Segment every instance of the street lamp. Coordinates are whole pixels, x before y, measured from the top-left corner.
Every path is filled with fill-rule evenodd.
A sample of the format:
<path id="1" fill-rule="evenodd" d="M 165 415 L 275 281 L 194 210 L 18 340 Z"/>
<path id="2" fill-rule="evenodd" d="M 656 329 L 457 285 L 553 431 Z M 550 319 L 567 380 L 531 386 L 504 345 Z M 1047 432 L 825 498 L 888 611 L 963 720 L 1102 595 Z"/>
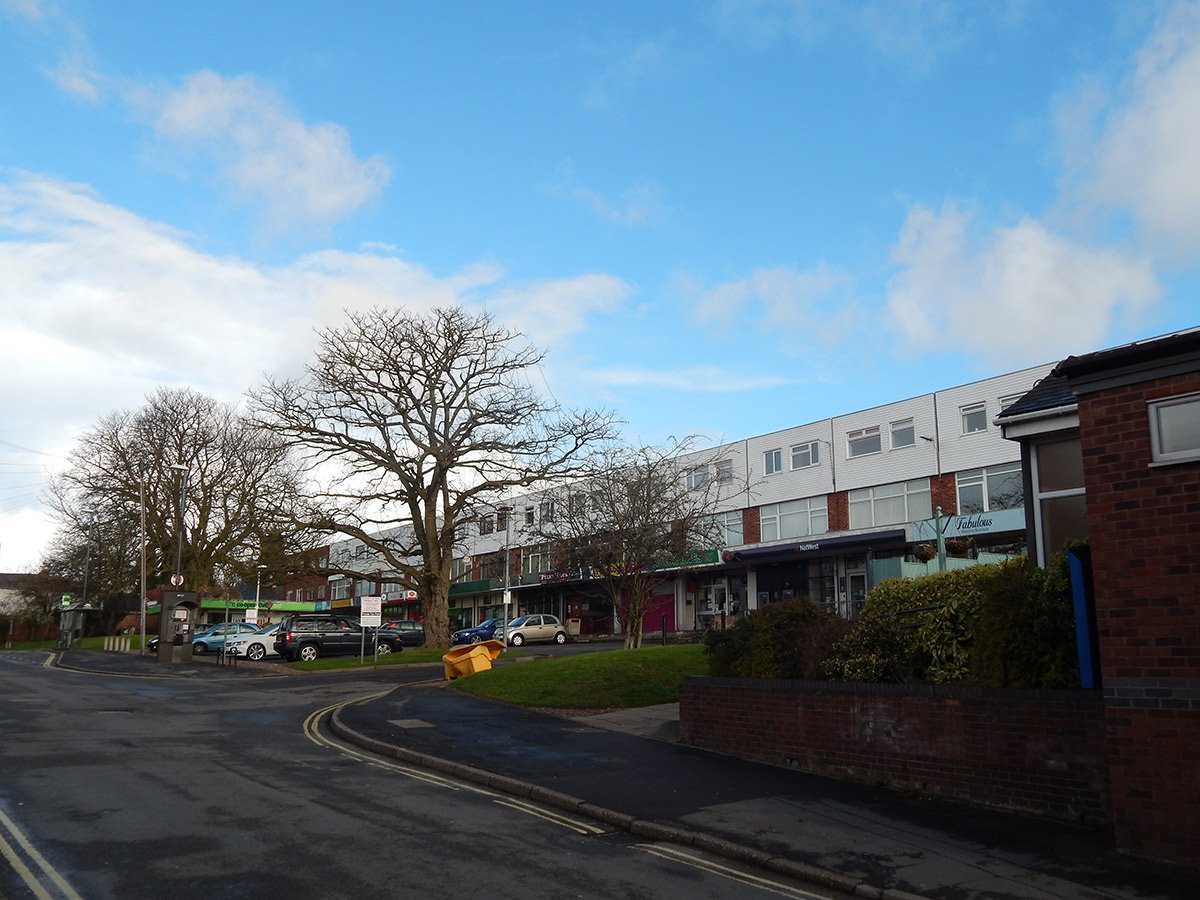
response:
<path id="1" fill-rule="evenodd" d="M 501 632 L 504 636 L 507 644 L 507 635 L 505 630 L 507 626 L 507 616 L 511 600 L 510 577 L 510 532 L 513 506 L 502 506 L 497 509 L 504 517 L 505 530 L 504 549 L 504 581 L 502 597 Z"/>
<path id="2" fill-rule="evenodd" d="M 183 527 L 183 516 L 187 485 L 190 469 L 185 465 L 178 463 L 167 467 L 180 473 L 179 495 L 177 511 L 177 549 L 174 573 L 171 578 L 171 584 L 178 589 L 183 584 L 182 565 Z"/>
<path id="3" fill-rule="evenodd" d="M 257 573 L 255 599 L 255 603 L 253 617 L 253 621 L 255 625 L 259 624 L 258 619 L 261 588 L 261 582 L 263 571 L 267 568 L 265 564 L 257 564 Z"/>
<path id="4" fill-rule="evenodd" d="M 146 638 L 147 579 L 146 515 L 145 482 L 147 473 L 146 469 L 139 469 L 140 534 L 140 634 L 140 653 L 145 654 Z"/>

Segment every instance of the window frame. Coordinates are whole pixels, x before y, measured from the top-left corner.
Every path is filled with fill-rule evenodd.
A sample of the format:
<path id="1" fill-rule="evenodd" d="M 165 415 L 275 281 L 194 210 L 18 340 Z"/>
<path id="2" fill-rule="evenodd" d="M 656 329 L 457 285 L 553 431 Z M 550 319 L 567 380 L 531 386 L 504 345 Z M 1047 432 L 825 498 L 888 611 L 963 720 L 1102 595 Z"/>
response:
<path id="1" fill-rule="evenodd" d="M 812 536 L 828 533 L 828 498 L 824 495 L 800 498 L 759 506 L 760 538 L 764 543 Z M 784 521 L 804 521 L 805 530 L 785 534 Z M 819 530 L 814 529 L 814 523 L 824 520 L 824 528 Z M 766 536 L 769 530 L 773 532 L 773 537 Z"/>
<path id="2" fill-rule="evenodd" d="M 685 476 L 686 480 L 686 486 L 688 490 L 701 490 L 707 487 L 711 480 L 709 470 L 707 465 L 702 465 L 693 467 L 688 469 Z"/>
<path id="3" fill-rule="evenodd" d="M 889 435 L 890 449 L 894 450 L 907 448 L 915 445 L 916 438 L 915 429 L 915 422 L 913 417 L 909 417 L 904 419 L 892 421 L 889 426 Z M 908 432 L 908 439 L 906 443 L 897 443 L 897 435 Z"/>
<path id="4" fill-rule="evenodd" d="M 771 475 L 778 474 L 783 471 L 782 458 L 782 448 L 776 448 L 763 452 L 764 468 L 764 475 Z"/>
<path id="5" fill-rule="evenodd" d="M 716 478 L 717 484 L 728 484 L 733 482 L 733 461 L 730 459 L 718 460 L 715 464 Z"/>
<path id="6" fill-rule="evenodd" d="M 851 529 L 878 527 L 903 524 L 932 517 L 932 486 L 929 477 L 920 478 L 875 485 L 851 490 L 847 494 L 847 511 L 849 516 Z M 877 513 L 880 505 L 887 501 L 892 501 L 903 497 L 904 507 L 904 518 L 894 521 L 880 521 Z M 870 522 L 855 522 L 855 512 L 865 506 L 870 509 Z M 924 496 L 927 506 L 922 507 L 920 516 L 916 515 L 912 507 L 912 498 Z M 923 489 L 912 489 L 913 484 L 923 484 Z M 890 493 L 876 493 L 890 490 Z"/>
<path id="7" fill-rule="evenodd" d="M 811 440 L 792 445 L 789 452 L 791 471 L 802 469 L 815 467 L 820 464 L 820 442 L 816 440 Z M 797 450 L 806 450 L 809 462 L 797 465 Z"/>
<path id="8" fill-rule="evenodd" d="M 1200 415 L 1200 391 L 1190 393 L 1155 399 L 1147 402 L 1147 422 L 1151 444 L 1151 465 L 1166 465 L 1200 460 L 1200 445 L 1176 450 L 1167 450 L 1163 448 L 1161 410 L 1179 406 L 1195 407 Z"/>
<path id="9" fill-rule="evenodd" d="M 973 403 L 959 406 L 960 422 L 960 427 L 963 435 L 983 433 L 987 432 L 989 425 L 986 401 Z M 981 427 L 968 429 L 968 415 L 973 417 L 982 413 L 982 423 Z"/>
<path id="10" fill-rule="evenodd" d="M 882 438 L 880 426 L 874 425 L 846 432 L 847 459 L 852 459 L 882 453 Z M 856 452 L 856 444 L 860 445 L 865 442 L 871 444 L 873 448 Z"/>

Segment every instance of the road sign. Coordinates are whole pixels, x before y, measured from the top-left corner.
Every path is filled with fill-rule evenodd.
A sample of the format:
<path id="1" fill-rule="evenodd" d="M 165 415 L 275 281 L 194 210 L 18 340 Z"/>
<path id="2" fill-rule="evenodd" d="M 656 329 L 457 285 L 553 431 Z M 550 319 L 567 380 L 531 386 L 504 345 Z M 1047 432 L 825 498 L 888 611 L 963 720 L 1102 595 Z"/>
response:
<path id="1" fill-rule="evenodd" d="M 175 587 L 180 587 L 183 583 L 183 578 L 182 574 L 175 573 L 171 576 L 170 580 L 171 584 Z"/>
<path id="2" fill-rule="evenodd" d="M 360 622 L 363 626 L 374 627 L 379 627 L 382 623 L 382 597 L 378 596 L 364 596 L 360 598 L 361 603 L 360 612 Z"/>

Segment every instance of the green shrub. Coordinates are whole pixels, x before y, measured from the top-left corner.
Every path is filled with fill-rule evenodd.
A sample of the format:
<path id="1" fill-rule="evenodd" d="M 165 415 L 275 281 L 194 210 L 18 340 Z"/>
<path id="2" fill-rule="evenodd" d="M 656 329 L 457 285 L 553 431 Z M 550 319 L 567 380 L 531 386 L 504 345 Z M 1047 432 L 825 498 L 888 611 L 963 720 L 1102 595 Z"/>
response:
<path id="1" fill-rule="evenodd" d="M 837 643 L 823 667 L 826 676 L 840 680 L 891 682 L 960 683 L 1000 687 L 1068 687 L 1078 685 L 1073 613 L 1064 555 L 1046 570 L 1029 567 L 1023 560 L 1012 560 L 996 565 L 983 565 L 912 579 L 888 579 L 871 590 L 864 610 L 848 635 Z"/>
<path id="2" fill-rule="evenodd" d="M 807 599 L 773 603 L 753 611 L 729 630 L 708 632 L 705 639 L 711 672 L 714 676 L 795 679 L 808 679 L 821 677 L 821 664 L 835 643 L 846 633 L 850 626 Z"/>
<path id="3" fill-rule="evenodd" d="M 1079 675 L 1074 615 L 1065 553 L 1058 553 L 1046 569 L 1034 568 L 1012 562 L 988 568 L 994 570 L 981 597 L 969 670 L 964 680 L 975 685 L 1026 688 L 1062 688 L 1079 687 Z"/>

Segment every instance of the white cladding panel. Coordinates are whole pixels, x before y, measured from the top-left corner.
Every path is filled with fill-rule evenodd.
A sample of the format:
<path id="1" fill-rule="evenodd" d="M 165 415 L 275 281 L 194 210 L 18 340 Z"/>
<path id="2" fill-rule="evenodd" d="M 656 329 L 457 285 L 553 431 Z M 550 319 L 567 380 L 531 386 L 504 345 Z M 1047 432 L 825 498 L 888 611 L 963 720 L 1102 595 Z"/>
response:
<path id="1" fill-rule="evenodd" d="M 839 456 L 837 478 L 838 490 L 842 491 L 927 477 L 937 472 L 937 461 L 934 395 L 928 394 L 834 418 L 833 424 Z M 869 428 L 879 428 L 880 452 L 850 457 L 849 434 Z M 913 442 L 910 446 L 892 447 L 892 427 L 911 419 L 913 428 Z"/>
<path id="2" fill-rule="evenodd" d="M 1019 445 L 1003 438 L 1000 428 L 993 423 L 1002 409 L 1001 400 L 1010 402 L 1026 392 L 1052 369 L 1053 365 L 1044 365 L 948 389 L 938 393 L 938 421 L 942 471 L 949 473 L 1020 460 Z M 986 426 L 982 431 L 963 433 L 963 410 L 980 405 L 984 406 Z"/>
<path id="3" fill-rule="evenodd" d="M 831 447 L 829 421 L 824 420 L 748 439 L 746 443 L 749 475 L 749 505 L 754 506 L 801 498 L 825 495 L 833 491 L 835 463 L 830 452 Z M 818 464 L 792 468 L 792 447 L 817 443 Z M 779 450 L 780 470 L 771 474 L 766 473 L 766 453 Z"/>

